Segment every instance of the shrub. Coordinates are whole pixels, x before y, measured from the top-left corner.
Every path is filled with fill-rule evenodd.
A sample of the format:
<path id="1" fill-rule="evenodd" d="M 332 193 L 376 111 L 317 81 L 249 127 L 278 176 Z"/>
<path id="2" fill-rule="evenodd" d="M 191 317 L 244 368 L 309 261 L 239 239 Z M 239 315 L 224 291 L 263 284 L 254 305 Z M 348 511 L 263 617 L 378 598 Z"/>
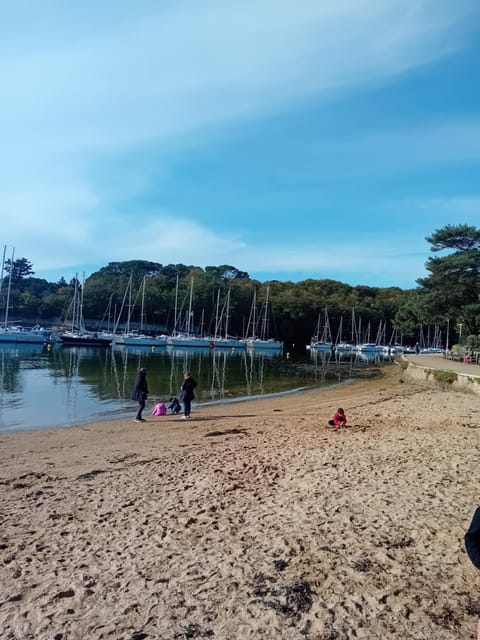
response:
<path id="1" fill-rule="evenodd" d="M 430 372 L 436 381 L 442 384 L 446 385 L 450 385 L 458 379 L 457 373 L 451 371 L 435 370 Z"/>

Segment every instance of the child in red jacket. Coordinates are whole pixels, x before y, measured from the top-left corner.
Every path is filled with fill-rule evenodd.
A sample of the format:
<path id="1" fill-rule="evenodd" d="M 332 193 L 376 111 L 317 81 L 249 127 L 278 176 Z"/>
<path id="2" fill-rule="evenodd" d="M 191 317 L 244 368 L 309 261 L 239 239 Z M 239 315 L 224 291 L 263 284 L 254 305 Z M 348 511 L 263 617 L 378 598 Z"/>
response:
<path id="1" fill-rule="evenodd" d="M 329 426 L 336 427 L 343 427 L 347 425 L 347 418 L 343 408 L 338 408 L 338 409 L 334 414 L 332 419 L 328 421 Z"/>

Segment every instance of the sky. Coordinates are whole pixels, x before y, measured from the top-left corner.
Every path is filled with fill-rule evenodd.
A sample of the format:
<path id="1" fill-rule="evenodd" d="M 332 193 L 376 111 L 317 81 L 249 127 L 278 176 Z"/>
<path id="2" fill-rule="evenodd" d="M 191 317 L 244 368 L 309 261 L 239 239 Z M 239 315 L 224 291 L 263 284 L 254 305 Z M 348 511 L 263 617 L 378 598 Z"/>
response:
<path id="1" fill-rule="evenodd" d="M 297 0 L 162 0 L 85 0 L 79 4 L 60 0 L 2 0 L 0 18 L 0 246 L 32 262 L 35 276 L 51 281 L 94 272 L 113 261 L 141 260 L 201 266 L 231 265 L 260 280 L 334 279 L 352 285 L 415 287 L 431 251 L 426 237 L 446 224 L 480 224 L 480 4 L 477 0 Z"/>

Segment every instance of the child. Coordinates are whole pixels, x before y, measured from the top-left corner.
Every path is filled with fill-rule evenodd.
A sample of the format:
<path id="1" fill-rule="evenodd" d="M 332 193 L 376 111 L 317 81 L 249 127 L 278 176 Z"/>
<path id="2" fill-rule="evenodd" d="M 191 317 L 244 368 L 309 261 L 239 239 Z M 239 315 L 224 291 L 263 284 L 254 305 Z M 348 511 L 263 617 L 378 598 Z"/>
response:
<path id="1" fill-rule="evenodd" d="M 172 414 L 176 414 L 180 413 L 181 409 L 181 405 L 177 397 L 171 397 L 168 404 L 167 408 Z"/>
<path id="2" fill-rule="evenodd" d="M 337 412 L 335 412 L 332 419 L 328 421 L 329 426 L 336 427 L 343 427 L 347 425 L 347 418 L 343 408 L 338 408 Z"/>
<path id="3" fill-rule="evenodd" d="M 166 415 L 167 411 L 167 408 L 163 402 L 160 402 L 155 405 L 153 410 L 152 413 L 153 416 L 161 416 Z"/>

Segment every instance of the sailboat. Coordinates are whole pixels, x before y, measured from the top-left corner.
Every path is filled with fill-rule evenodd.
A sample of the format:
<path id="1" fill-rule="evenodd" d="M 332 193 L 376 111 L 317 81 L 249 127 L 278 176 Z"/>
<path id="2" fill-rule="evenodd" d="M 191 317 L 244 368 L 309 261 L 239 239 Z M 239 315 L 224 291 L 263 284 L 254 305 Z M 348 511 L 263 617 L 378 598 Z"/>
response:
<path id="1" fill-rule="evenodd" d="M 146 277 L 144 276 L 141 289 L 141 303 L 140 326 L 139 332 L 134 330 L 130 331 L 130 323 L 133 307 L 131 303 L 131 295 L 132 277 L 130 277 L 129 284 L 130 297 L 127 324 L 127 331 L 122 335 L 115 336 L 115 344 L 127 346 L 135 346 L 155 348 L 158 347 L 166 347 L 167 343 L 167 336 L 157 336 L 157 337 L 146 335 L 143 330 L 145 318 L 145 293 Z"/>
<path id="2" fill-rule="evenodd" d="M 353 352 L 354 348 L 354 344 L 347 342 L 343 340 L 343 316 L 342 314 L 340 321 L 335 344 L 335 352 L 338 353 L 348 354 Z M 354 333 L 354 329 L 353 329 L 355 321 L 354 318 L 354 312 L 352 309 L 352 336 Z"/>
<path id="3" fill-rule="evenodd" d="M 4 323 L 3 327 L 0 327 L 0 343 L 44 344 L 55 342 L 55 337 L 50 330 L 44 328 L 37 324 L 33 328 L 28 328 L 18 325 L 14 325 L 8 326 L 8 321 L 14 260 L 15 248 L 13 248 L 12 253 L 5 306 Z M 0 278 L 0 294 L 2 289 L 6 251 L 6 245 L 4 245 L 1 271 Z"/>
<path id="4" fill-rule="evenodd" d="M 422 354 L 445 354 L 445 349 L 442 345 L 443 342 L 442 337 L 442 333 L 438 325 L 434 325 L 434 333 L 433 340 L 431 340 L 430 335 L 430 325 L 428 328 L 428 332 L 426 345 L 420 350 Z"/>
<path id="5" fill-rule="evenodd" d="M 175 300 L 175 323 L 174 334 L 166 338 L 167 346 L 187 348 L 210 348 L 214 347 L 214 341 L 207 338 L 197 336 L 193 334 L 193 277 L 190 284 L 189 305 L 186 319 L 184 332 L 179 332 L 178 329 L 179 320 L 180 316 L 177 312 L 178 288 L 178 278 L 177 280 L 177 284 Z"/>
<path id="6" fill-rule="evenodd" d="M 112 338 L 99 335 L 99 333 L 87 331 L 84 324 L 83 313 L 83 285 L 80 290 L 77 276 L 75 282 L 74 294 L 71 306 L 71 326 L 70 330 L 60 334 L 60 339 L 63 345 L 68 346 L 85 346 L 106 347 L 110 346 L 112 342 Z"/>
<path id="7" fill-rule="evenodd" d="M 320 335 L 321 318 L 321 314 L 319 314 L 315 335 L 311 338 L 310 349 L 321 351 L 333 351 L 333 345 L 327 307 L 324 311 L 324 318 L 322 331 Z"/>
<path id="8" fill-rule="evenodd" d="M 268 337 L 269 309 L 269 287 L 267 287 L 265 301 L 262 307 L 259 321 L 257 324 L 256 315 L 256 292 L 254 293 L 254 297 L 251 315 L 253 335 L 246 340 L 246 346 L 258 350 L 283 350 L 283 342 Z M 260 328 L 258 329 L 258 323 Z"/>
<path id="9" fill-rule="evenodd" d="M 405 349 L 401 343 L 401 338 L 399 341 L 398 335 L 398 331 L 394 326 L 392 333 L 389 343 L 383 347 L 383 353 L 386 355 L 393 356 L 405 353 Z"/>
<path id="10" fill-rule="evenodd" d="M 228 289 L 225 302 L 220 313 L 220 291 L 218 291 L 217 296 L 216 321 L 215 328 L 215 335 L 213 339 L 215 348 L 230 348 L 228 349 L 242 348 L 246 348 L 246 340 L 232 337 L 228 335 L 228 328 L 230 316 L 230 289 Z"/>

